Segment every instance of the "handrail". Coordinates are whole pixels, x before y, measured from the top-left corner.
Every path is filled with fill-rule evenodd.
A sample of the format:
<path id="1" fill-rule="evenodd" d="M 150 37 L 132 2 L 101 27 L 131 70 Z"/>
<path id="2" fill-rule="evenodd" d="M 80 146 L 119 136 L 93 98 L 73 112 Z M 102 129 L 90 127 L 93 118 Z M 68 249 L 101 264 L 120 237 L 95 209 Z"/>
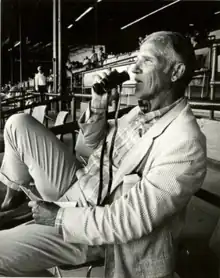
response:
<path id="1" fill-rule="evenodd" d="M 195 196 L 219 208 L 220 208 L 220 196 L 217 195 L 206 190 L 201 188 L 201 189 L 198 190 L 195 194 Z"/>
<path id="2" fill-rule="evenodd" d="M 65 98 L 59 96 L 59 97 L 51 99 L 52 100 L 48 100 L 41 102 L 35 102 L 31 104 L 25 105 L 20 106 L 22 107 L 18 107 L 10 109 L 3 111 L 2 112 L 2 118 L 3 118 L 9 115 L 13 114 L 17 112 L 23 111 L 24 109 L 33 108 L 40 105 L 48 105 L 54 102 L 62 100 L 67 100 L 65 99 L 71 100 L 72 98 L 73 97 L 69 96 Z"/>
<path id="3" fill-rule="evenodd" d="M 19 96 L 16 98 L 10 99 L 12 98 L 8 99 L 4 99 L 2 102 L 3 107 L 4 106 L 10 104 L 15 104 L 17 102 L 25 101 L 31 99 L 35 98 L 33 97 L 35 96 L 32 96 L 28 95 L 30 96 L 26 96 L 22 97 L 24 96 Z"/>
<path id="4" fill-rule="evenodd" d="M 128 58 L 125 58 L 117 61 L 111 62 L 102 66 L 103 67 L 99 67 L 88 70 L 81 72 L 84 74 L 93 72 L 99 70 L 107 69 L 111 66 L 115 65 L 116 63 L 119 66 L 123 65 L 123 62 L 121 65 L 121 61 L 122 62 L 128 61 L 127 65 L 131 64 L 135 61 L 130 61 L 128 60 L 135 59 L 136 57 L 136 55 L 132 56 Z"/>
<path id="5" fill-rule="evenodd" d="M 220 102 L 218 103 L 219 102 L 207 101 L 190 101 L 192 100 L 188 101 L 191 107 L 191 108 L 196 109 L 210 110 L 215 111 L 213 110 L 217 111 L 220 111 Z"/>

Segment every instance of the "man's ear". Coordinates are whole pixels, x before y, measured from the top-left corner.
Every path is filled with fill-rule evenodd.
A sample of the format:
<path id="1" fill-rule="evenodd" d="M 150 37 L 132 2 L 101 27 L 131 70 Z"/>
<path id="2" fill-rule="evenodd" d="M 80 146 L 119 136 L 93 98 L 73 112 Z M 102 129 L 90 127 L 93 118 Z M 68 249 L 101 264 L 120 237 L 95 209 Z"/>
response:
<path id="1" fill-rule="evenodd" d="M 186 69 L 185 64 L 181 63 L 179 63 L 175 65 L 172 72 L 171 81 L 174 82 L 175 82 L 181 78 L 184 74 Z"/>

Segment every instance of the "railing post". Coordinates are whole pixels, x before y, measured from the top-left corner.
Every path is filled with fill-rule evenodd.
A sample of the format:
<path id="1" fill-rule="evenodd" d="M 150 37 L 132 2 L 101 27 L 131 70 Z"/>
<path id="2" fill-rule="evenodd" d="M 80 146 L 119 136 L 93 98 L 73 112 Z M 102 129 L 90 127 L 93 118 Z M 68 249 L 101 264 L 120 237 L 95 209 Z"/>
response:
<path id="1" fill-rule="evenodd" d="M 61 44 L 62 38 L 61 21 L 61 0 L 58 0 L 58 32 L 58 92 L 61 96 L 62 94 L 62 67 L 62 59 Z"/>
<path id="2" fill-rule="evenodd" d="M 57 14 L 57 0 L 53 0 L 53 74 L 54 78 L 53 79 L 53 83 L 54 93 L 58 94 L 57 93 L 57 24 L 56 20 Z"/>
<path id="3" fill-rule="evenodd" d="M 213 44 L 212 49 L 212 56 L 211 71 L 210 88 L 210 100 L 213 101 L 214 101 L 215 97 L 215 87 L 214 89 L 215 83 L 216 68 L 217 54 L 217 44 Z M 214 110 L 211 110 L 210 113 L 210 119 L 213 119 L 214 117 Z"/>
<path id="4" fill-rule="evenodd" d="M 0 128 L 1 130 L 3 126 L 2 119 L 2 108 L 1 97 L 2 81 L 2 58 L 1 60 L 2 56 L 1 58 L 2 50 L 1 52 L 2 47 L 0 47 Z M 2 19 L 2 0 L 0 0 L 0 34 L 1 34 L 2 34 L 2 29 L 1 31 L 2 27 L 1 21 Z M 1 35 L 0 35 L 0 41 L 0 45 L 2 45 Z"/>
<path id="5" fill-rule="evenodd" d="M 76 120 L 76 96 L 75 98 L 74 93 L 71 101 L 71 114 L 73 122 L 77 121 Z"/>

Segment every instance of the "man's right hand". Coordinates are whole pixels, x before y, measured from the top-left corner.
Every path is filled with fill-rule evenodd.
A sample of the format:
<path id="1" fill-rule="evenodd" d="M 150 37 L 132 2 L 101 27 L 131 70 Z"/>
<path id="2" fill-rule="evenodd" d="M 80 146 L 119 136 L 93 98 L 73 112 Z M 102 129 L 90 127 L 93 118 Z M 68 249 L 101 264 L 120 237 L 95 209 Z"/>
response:
<path id="1" fill-rule="evenodd" d="M 118 97 L 118 93 L 117 88 L 111 89 L 103 87 L 103 92 L 98 94 L 94 89 L 92 86 L 92 95 L 91 108 L 93 109 L 102 110 L 106 110 L 109 104 L 111 104 L 112 101 L 117 99 Z M 103 82 L 103 78 L 107 84 L 112 77 L 112 72 L 109 70 L 106 71 L 98 75 L 96 75 L 94 84 Z"/>

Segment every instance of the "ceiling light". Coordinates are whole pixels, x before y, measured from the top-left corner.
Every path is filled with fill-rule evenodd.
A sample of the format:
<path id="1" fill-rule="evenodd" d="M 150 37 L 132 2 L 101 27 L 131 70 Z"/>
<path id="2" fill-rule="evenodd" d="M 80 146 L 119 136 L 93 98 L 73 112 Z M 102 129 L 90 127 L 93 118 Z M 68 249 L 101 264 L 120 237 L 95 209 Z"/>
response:
<path id="1" fill-rule="evenodd" d="M 177 3 L 181 1 L 182 0 L 176 0 L 178 1 L 171 2 L 171 3 L 156 10 L 136 20 L 120 28 L 121 30 L 125 29 L 130 26 L 150 16 L 158 12 L 159 11 L 160 11 L 168 7 Z"/>
<path id="2" fill-rule="evenodd" d="M 45 47 L 48 47 L 52 45 L 52 42 L 51 42 L 47 44 L 46 43 Z"/>
<path id="3" fill-rule="evenodd" d="M 78 17 L 75 21 L 79 21 L 81 18 L 93 9 L 93 7 L 89 7 L 85 12 Z"/>
<path id="4" fill-rule="evenodd" d="M 16 46 L 20 45 L 20 41 L 19 41 L 15 43 L 14 47 L 18 47 Z"/>
<path id="5" fill-rule="evenodd" d="M 101 2 L 103 0 L 97 0 L 97 3 Z"/>
<path id="6" fill-rule="evenodd" d="M 66 28 L 69 29 L 73 27 L 73 24 L 71 24 Z"/>
<path id="7" fill-rule="evenodd" d="M 189 26 L 191 26 L 191 27 L 195 25 L 192 23 L 190 23 Z"/>
<path id="8" fill-rule="evenodd" d="M 216 15 L 220 13 L 220 11 L 218 11 L 214 13 Z"/>

